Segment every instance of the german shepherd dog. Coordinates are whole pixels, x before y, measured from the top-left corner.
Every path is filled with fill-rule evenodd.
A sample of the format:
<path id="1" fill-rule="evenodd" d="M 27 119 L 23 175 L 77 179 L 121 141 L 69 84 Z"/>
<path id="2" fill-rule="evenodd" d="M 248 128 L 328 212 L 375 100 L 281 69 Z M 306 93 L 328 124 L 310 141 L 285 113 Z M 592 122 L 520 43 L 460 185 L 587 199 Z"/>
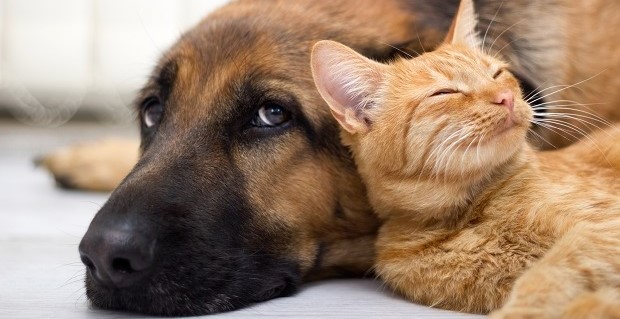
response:
<path id="1" fill-rule="evenodd" d="M 134 146 L 110 144 L 66 150 L 42 160 L 66 187 L 104 190 L 120 184 L 93 220 L 78 249 L 87 270 L 85 279 L 87 296 L 97 307 L 160 315 L 199 315 L 235 309 L 254 303 L 294 293 L 302 282 L 332 276 L 357 276 L 367 273 L 373 265 L 375 236 L 380 223 L 369 206 L 364 189 L 348 150 L 340 143 L 338 128 L 313 84 L 309 63 L 311 48 L 319 40 L 329 39 L 341 42 L 376 60 L 387 61 L 401 54 L 415 54 L 438 44 L 447 32 L 459 0 L 294 0 L 239 0 L 224 6 L 188 32 L 164 55 L 136 102 L 141 128 L 140 158 L 126 178 L 119 180 L 133 164 Z M 540 102 L 553 99 L 612 104 L 620 99 L 620 80 L 616 76 L 620 54 L 613 36 L 593 38 L 599 29 L 619 33 L 618 19 L 607 19 L 605 28 L 599 18 L 571 10 L 570 0 L 480 0 L 477 5 L 486 47 L 510 61 L 529 95 L 538 94 Z M 539 131 L 549 143 L 567 144 L 571 136 Z M 595 1 L 606 7 L 590 15 L 612 14 L 620 9 L 615 1 Z M 586 80 L 603 71 L 584 85 L 546 97 L 559 86 Z M 603 104 L 593 116 L 616 120 L 619 114 Z M 115 152 L 116 161 L 108 162 L 101 152 Z M 584 132 L 590 127 L 579 122 L 574 125 Z M 564 106 L 551 113 L 560 113 Z"/>

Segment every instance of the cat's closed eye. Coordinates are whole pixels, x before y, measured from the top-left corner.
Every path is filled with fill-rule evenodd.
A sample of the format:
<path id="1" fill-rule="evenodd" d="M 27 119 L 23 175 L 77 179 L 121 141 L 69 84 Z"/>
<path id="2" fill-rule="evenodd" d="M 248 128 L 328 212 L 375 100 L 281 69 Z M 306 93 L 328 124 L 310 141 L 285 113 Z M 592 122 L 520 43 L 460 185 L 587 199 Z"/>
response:
<path id="1" fill-rule="evenodd" d="M 496 71 L 497 72 L 493 75 L 493 79 L 497 79 L 504 71 L 503 67 L 502 69 L 501 67 L 500 69 Z"/>
<path id="2" fill-rule="evenodd" d="M 443 95 L 452 94 L 458 93 L 460 91 L 453 89 L 446 88 L 435 91 L 431 96 L 431 97 Z"/>

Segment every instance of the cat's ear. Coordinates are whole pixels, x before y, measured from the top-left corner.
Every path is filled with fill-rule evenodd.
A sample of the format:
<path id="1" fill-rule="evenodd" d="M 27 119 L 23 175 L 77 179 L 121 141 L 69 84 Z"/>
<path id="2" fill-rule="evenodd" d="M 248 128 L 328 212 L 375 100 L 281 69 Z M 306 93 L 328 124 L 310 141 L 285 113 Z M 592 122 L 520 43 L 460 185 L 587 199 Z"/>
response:
<path id="1" fill-rule="evenodd" d="M 312 71 L 316 87 L 323 98 L 329 106 L 333 115 L 343 128 L 351 133 L 363 133 L 368 131 L 371 122 L 369 114 L 375 106 L 372 99 L 383 79 L 383 70 L 386 66 L 365 57 L 351 49 L 339 43 L 331 41 L 320 41 L 313 48 L 311 60 Z"/>
<path id="2" fill-rule="evenodd" d="M 478 24 L 478 19 L 474 5 L 473 0 L 461 0 L 461 2 L 444 43 L 451 44 L 459 43 L 464 44 L 476 49 L 481 48 L 481 41 L 476 28 Z"/>

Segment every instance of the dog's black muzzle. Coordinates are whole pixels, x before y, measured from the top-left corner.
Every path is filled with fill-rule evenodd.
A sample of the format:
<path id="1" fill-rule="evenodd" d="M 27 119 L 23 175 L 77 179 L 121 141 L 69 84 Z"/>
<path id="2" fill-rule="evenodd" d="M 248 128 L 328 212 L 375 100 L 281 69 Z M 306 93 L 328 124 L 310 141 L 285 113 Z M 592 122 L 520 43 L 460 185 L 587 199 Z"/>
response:
<path id="1" fill-rule="evenodd" d="M 270 225 L 269 232 L 252 223 L 253 212 L 244 197 L 243 178 L 233 169 L 215 165 L 218 169 L 201 175 L 192 159 L 182 159 L 167 170 L 176 174 L 145 174 L 142 161 L 115 192 L 93 220 L 79 247 L 80 256 L 87 269 L 86 290 L 88 298 L 97 307 L 159 315 L 199 315 L 239 308 L 255 302 L 292 294 L 301 281 L 297 265 L 283 254 L 282 243 L 288 241 L 289 230 L 281 225 Z M 196 176 L 209 176 L 202 179 Z"/>

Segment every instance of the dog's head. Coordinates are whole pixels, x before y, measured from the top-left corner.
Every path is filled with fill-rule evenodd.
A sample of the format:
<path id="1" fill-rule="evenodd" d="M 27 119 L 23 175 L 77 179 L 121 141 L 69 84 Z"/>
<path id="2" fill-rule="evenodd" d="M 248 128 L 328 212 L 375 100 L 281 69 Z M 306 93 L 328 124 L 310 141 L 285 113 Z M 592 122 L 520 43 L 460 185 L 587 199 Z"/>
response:
<path id="1" fill-rule="evenodd" d="M 374 58 L 388 58 L 398 51 L 386 44 L 418 43 L 411 14 L 400 8 L 397 1 L 307 1 L 236 1 L 217 11 L 188 33 L 163 57 L 137 102 L 142 132 L 142 156 L 137 165 L 96 216 L 80 246 L 82 258 L 88 269 L 86 280 L 87 296 L 96 306 L 161 315 L 181 315 L 202 314 L 238 308 L 247 304 L 293 293 L 301 281 L 331 275 L 362 274 L 372 266 L 374 238 L 378 223 L 367 203 L 365 192 L 348 152 L 339 142 L 339 131 L 313 84 L 309 64 L 312 45 L 321 38 L 338 40 Z M 450 17 L 438 28 L 447 28 Z M 422 35 L 429 37 L 434 29 Z"/>

